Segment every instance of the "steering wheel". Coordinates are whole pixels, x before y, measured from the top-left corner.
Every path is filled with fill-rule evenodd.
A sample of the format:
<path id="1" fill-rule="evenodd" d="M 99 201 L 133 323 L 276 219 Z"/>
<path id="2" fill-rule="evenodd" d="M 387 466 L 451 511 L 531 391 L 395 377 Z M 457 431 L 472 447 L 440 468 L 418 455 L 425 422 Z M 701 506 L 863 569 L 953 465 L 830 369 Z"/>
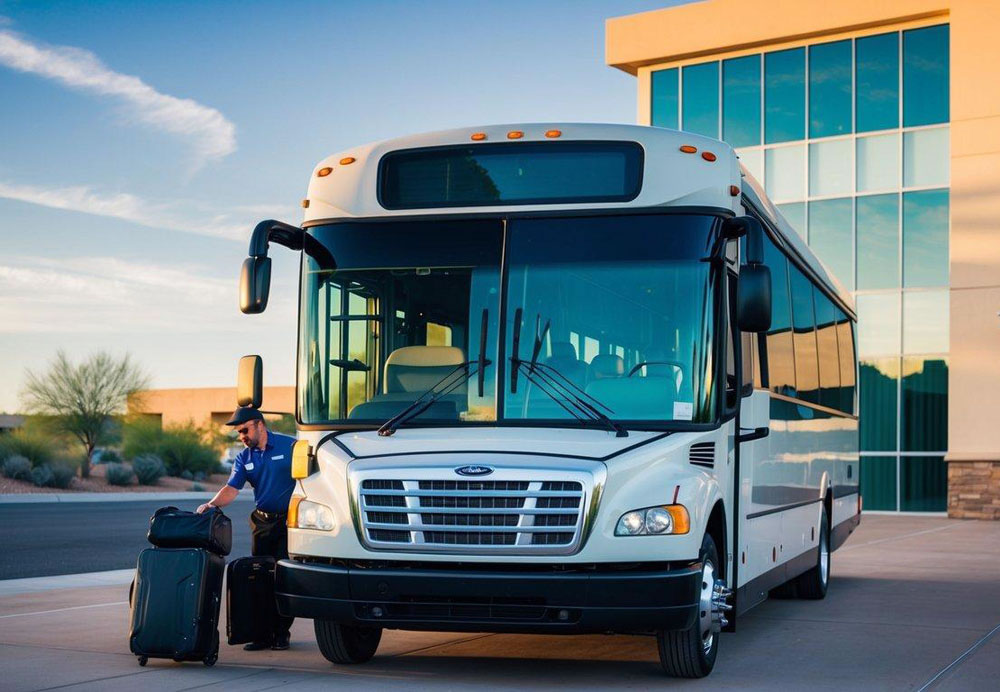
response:
<path id="1" fill-rule="evenodd" d="M 668 365 L 674 367 L 683 374 L 686 366 L 685 364 L 677 361 L 665 360 L 652 360 L 650 361 L 643 361 L 638 363 L 632 367 L 627 376 L 631 377 L 642 368 L 648 365 L 655 365 L 659 364 Z"/>

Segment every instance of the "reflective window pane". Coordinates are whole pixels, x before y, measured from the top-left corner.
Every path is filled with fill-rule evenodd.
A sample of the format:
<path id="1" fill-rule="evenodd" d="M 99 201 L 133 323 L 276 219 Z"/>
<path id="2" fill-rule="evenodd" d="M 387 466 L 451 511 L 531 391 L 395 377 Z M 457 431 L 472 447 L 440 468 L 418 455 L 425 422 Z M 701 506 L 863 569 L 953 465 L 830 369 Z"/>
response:
<path id="1" fill-rule="evenodd" d="M 805 48 L 765 53 L 765 143 L 771 143 L 803 139 L 805 135 Z"/>
<path id="2" fill-rule="evenodd" d="M 778 394 L 793 395 L 795 388 L 795 376 L 792 334 L 791 312 L 787 272 L 788 264 L 786 257 L 776 248 L 770 240 L 764 239 L 764 259 L 771 272 L 772 316 L 771 326 L 766 335 L 766 345 L 767 367 L 769 378 L 769 388 Z"/>
<path id="3" fill-rule="evenodd" d="M 906 193 L 903 197 L 903 287 L 930 287 L 947 286 L 949 282 L 949 190 L 932 190 Z"/>
<path id="4" fill-rule="evenodd" d="M 940 25 L 903 32 L 903 125 L 907 127 L 945 122 L 949 121 L 949 25 Z"/>
<path id="5" fill-rule="evenodd" d="M 764 178 L 764 173 L 763 150 L 759 148 L 752 148 L 748 149 L 741 149 L 737 151 L 738 156 L 740 160 L 754 178 L 759 182 L 763 182 Z"/>
<path id="6" fill-rule="evenodd" d="M 807 240 L 806 207 L 806 202 L 795 202 L 775 205 L 793 228 L 800 236 L 803 240 Z"/>
<path id="7" fill-rule="evenodd" d="M 896 482 L 897 458 L 893 457 L 862 457 L 860 464 L 860 490 L 863 497 L 863 505 L 866 510 L 889 511 L 896 511 L 897 507 Z"/>
<path id="8" fill-rule="evenodd" d="M 900 296 L 898 292 L 877 294 L 861 294 L 856 297 L 856 306 L 858 317 L 858 345 L 859 357 L 899 354 L 900 350 Z"/>
<path id="9" fill-rule="evenodd" d="M 822 137 L 850 133 L 852 129 L 851 97 L 852 81 L 852 48 L 850 39 L 836 42 L 814 45 L 809 47 L 809 129 L 810 137 Z"/>
<path id="10" fill-rule="evenodd" d="M 838 322 L 837 329 L 838 348 L 840 361 L 841 398 L 840 410 L 853 414 L 855 410 L 856 369 L 854 332 L 851 322 L 844 312 L 836 308 Z"/>
<path id="11" fill-rule="evenodd" d="M 857 192 L 869 192 L 898 189 L 900 180 L 899 149 L 899 134 L 891 134 L 870 136 L 857 139 Z"/>
<path id="12" fill-rule="evenodd" d="M 814 287 L 813 296 L 816 312 L 817 341 L 820 385 L 819 404 L 836 409 L 841 405 L 840 391 L 841 383 L 837 336 L 837 315 L 832 301 L 823 293 Z"/>
<path id="13" fill-rule="evenodd" d="M 797 267 L 789 266 L 794 334 L 793 342 L 795 353 L 796 388 L 798 398 L 813 403 L 819 403 L 819 372 L 814 309 L 811 283 Z"/>
<path id="14" fill-rule="evenodd" d="M 894 128 L 898 126 L 899 70 L 899 33 L 894 32 L 857 39 L 855 43 L 856 61 L 856 132 L 862 132 Z"/>
<path id="15" fill-rule="evenodd" d="M 907 187 L 916 186 L 945 186 L 949 184 L 950 172 L 950 152 L 949 127 L 907 132 L 903 134 L 903 185 Z"/>
<path id="16" fill-rule="evenodd" d="M 674 129 L 678 129 L 678 68 L 654 71 L 651 75 L 651 124 L 656 127 L 662 127 Z"/>
<path id="17" fill-rule="evenodd" d="M 715 138 L 719 138 L 719 62 L 713 62 L 683 67 L 682 72 L 682 130 Z"/>
<path id="18" fill-rule="evenodd" d="M 809 144 L 809 187 L 810 195 L 815 196 L 849 194 L 853 191 L 854 143 L 850 138 L 829 141 L 817 142 Z"/>
<path id="19" fill-rule="evenodd" d="M 860 362 L 859 367 L 860 378 L 859 407 L 860 447 L 862 451 L 895 451 L 897 447 L 897 407 L 899 372 L 900 364 L 898 358 L 887 358 Z"/>
<path id="20" fill-rule="evenodd" d="M 854 272 L 852 231 L 853 211 L 851 198 L 835 199 L 809 202 L 809 245 L 820 259 L 846 288 L 854 290 Z"/>
<path id="21" fill-rule="evenodd" d="M 947 510 L 947 467 L 943 457 L 911 457 L 903 456 L 900 461 L 900 511 L 922 511 L 941 512 Z"/>
<path id="22" fill-rule="evenodd" d="M 761 138 L 761 55 L 755 55 L 723 61 L 723 139 L 735 147 L 759 145 Z"/>
<path id="23" fill-rule="evenodd" d="M 864 290 L 896 288 L 900 287 L 899 266 L 899 194 L 887 194 L 861 197 L 856 198 L 857 248 L 857 289 Z"/>
<path id="24" fill-rule="evenodd" d="M 806 152 L 806 145 L 795 145 L 765 150 L 765 170 L 766 192 L 772 201 L 796 200 L 805 199 L 805 190 L 806 170 L 805 166 Z"/>
<path id="25" fill-rule="evenodd" d="M 947 353 L 949 349 L 949 290 L 934 290 L 932 291 L 914 291 L 903 293 L 903 353 L 908 354 L 926 354 Z"/>
<path id="26" fill-rule="evenodd" d="M 901 431 L 901 448 L 905 451 L 947 451 L 948 367 L 947 360 L 943 358 L 921 358 L 907 357 L 903 359 L 902 400 L 900 421 Z"/>

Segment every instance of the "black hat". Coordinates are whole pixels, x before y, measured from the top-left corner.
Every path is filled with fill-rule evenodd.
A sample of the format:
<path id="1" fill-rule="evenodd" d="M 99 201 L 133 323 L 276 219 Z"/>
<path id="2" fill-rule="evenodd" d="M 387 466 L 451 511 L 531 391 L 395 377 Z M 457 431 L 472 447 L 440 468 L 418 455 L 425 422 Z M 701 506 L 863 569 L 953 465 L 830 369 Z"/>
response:
<path id="1" fill-rule="evenodd" d="M 234 426 L 243 424 L 253 420 L 264 420 L 262 413 L 257 409 L 250 407 L 238 407 L 235 411 L 233 417 L 225 424 L 229 426 Z"/>

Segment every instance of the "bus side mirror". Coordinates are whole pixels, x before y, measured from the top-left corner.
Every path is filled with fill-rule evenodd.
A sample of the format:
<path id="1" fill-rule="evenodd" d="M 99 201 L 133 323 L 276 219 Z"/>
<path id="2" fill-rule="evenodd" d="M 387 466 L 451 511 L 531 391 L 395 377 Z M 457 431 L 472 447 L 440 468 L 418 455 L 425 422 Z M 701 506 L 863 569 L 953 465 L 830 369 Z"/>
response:
<path id="1" fill-rule="evenodd" d="M 271 258 L 266 257 L 247 257 L 242 264 L 240 280 L 240 310 L 245 314 L 260 314 L 266 309 L 269 295 L 271 272 Z"/>
<path id="2" fill-rule="evenodd" d="M 744 332 L 765 332 L 771 327 L 771 277 L 769 268 L 762 264 L 746 264 L 741 267 L 737 287 L 737 310 L 739 329 Z"/>
<path id="3" fill-rule="evenodd" d="M 262 358 L 258 355 L 249 355 L 241 358 L 239 362 L 237 389 L 237 404 L 241 407 L 250 407 L 259 409 L 262 403 Z"/>
<path id="4" fill-rule="evenodd" d="M 740 268 L 737 296 L 738 321 L 740 330 L 746 332 L 765 332 L 770 328 L 772 314 L 771 278 L 769 268 L 763 264 L 763 254 L 764 233 L 760 222 L 755 218 L 747 216 L 740 219 L 746 232 L 745 249 L 745 262 Z"/>

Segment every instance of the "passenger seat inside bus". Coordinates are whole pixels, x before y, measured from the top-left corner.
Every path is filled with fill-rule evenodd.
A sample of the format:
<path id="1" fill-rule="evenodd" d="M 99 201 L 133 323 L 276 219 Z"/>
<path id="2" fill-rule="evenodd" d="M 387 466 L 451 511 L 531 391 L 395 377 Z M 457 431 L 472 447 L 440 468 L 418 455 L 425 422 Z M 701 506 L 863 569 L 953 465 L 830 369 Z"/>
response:
<path id="1" fill-rule="evenodd" d="M 647 376 L 626 377 L 624 360 L 617 355 L 604 354 L 593 357 L 590 366 L 590 381 L 586 388 L 586 393 L 611 409 L 613 413 L 603 412 L 613 418 L 626 420 L 633 419 L 671 419 L 676 395 L 676 385 L 673 378 L 655 375 L 650 377 L 647 365 Z"/>
<path id="2" fill-rule="evenodd" d="M 578 359 L 576 348 L 571 342 L 559 342 L 551 343 L 552 355 L 544 362 L 581 388 L 585 385 L 587 376 L 587 364 Z"/>
<path id="3" fill-rule="evenodd" d="M 465 354 L 461 348 L 450 346 L 432 346 L 420 345 L 397 348 L 388 356 L 384 368 L 384 392 L 375 396 L 372 400 L 355 406 L 348 416 L 353 419 L 386 419 L 394 415 L 448 375 L 455 372 L 453 378 L 448 380 L 448 384 L 462 379 L 463 375 L 455 371 L 457 366 L 465 361 Z M 450 393 L 444 396 L 421 416 L 425 418 L 457 419 L 459 410 L 465 410 L 467 403 L 467 383 L 462 381 Z"/>

